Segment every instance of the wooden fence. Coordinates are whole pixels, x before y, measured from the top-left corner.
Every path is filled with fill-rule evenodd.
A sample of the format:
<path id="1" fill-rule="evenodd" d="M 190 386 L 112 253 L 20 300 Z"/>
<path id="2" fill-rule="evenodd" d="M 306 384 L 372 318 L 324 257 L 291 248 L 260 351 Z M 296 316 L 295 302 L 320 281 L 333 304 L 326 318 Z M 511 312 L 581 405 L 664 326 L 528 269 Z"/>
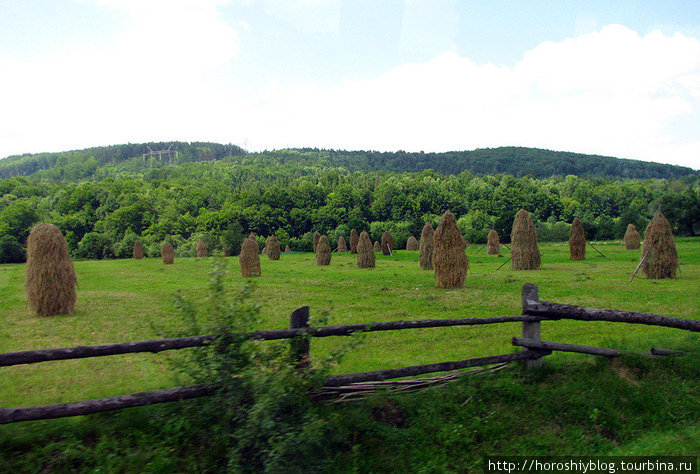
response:
<path id="1" fill-rule="evenodd" d="M 511 362 L 521 360 L 529 368 L 541 366 L 543 357 L 555 351 L 575 352 L 613 357 L 624 353 L 618 350 L 544 341 L 540 339 L 540 321 L 566 319 L 586 321 L 605 321 L 660 326 L 700 332 L 700 321 L 669 317 L 654 314 L 604 309 L 594 309 L 548 302 L 539 300 L 537 286 L 527 283 L 522 290 L 522 316 L 507 317 L 473 318 L 378 322 L 362 324 L 316 327 L 308 326 L 309 306 L 299 308 L 290 315 L 290 329 L 258 331 L 245 334 L 251 339 L 264 340 L 291 339 L 292 355 L 300 360 L 308 359 L 309 344 L 307 338 L 296 337 L 304 334 L 313 337 L 346 336 L 356 332 L 366 332 L 522 322 L 522 337 L 512 337 L 512 345 L 524 347 L 521 352 L 431 364 L 350 374 L 328 376 L 323 387 L 338 387 L 370 381 L 378 381 Z M 65 417 L 194 398 L 211 395 L 217 388 L 210 385 L 193 385 L 84 401 L 30 407 L 0 408 L 0 424 Z M 0 354 L 0 367 L 49 361 L 145 352 L 153 353 L 207 345 L 214 339 L 214 335 L 196 336 L 66 348 L 33 350 Z M 652 348 L 652 355 L 667 355 L 679 352 Z"/>

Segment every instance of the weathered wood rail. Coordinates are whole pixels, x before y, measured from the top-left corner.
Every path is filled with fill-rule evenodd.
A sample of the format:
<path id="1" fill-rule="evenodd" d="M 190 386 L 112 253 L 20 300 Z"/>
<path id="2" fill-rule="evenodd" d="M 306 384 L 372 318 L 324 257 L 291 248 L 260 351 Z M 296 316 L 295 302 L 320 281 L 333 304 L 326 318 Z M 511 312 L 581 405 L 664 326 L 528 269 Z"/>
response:
<path id="1" fill-rule="evenodd" d="M 525 348 L 520 352 L 400 368 L 331 376 L 326 378 L 324 387 L 342 387 L 357 383 L 376 381 L 511 362 L 521 360 L 528 368 L 541 366 L 543 357 L 555 351 L 576 352 L 611 357 L 620 356 L 624 351 L 540 340 L 541 321 L 567 319 L 586 321 L 603 321 L 660 326 L 700 332 L 700 321 L 636 312 L 589 308 L 539 301 L 537 286 L 528 283 L 522 289 L 522 315 L 484 318 L 431 319 L 317 327 L 308 326 L 309 306 L 302 307 L 291 313 L 289 329 L 257 331 L 243 334 L 250 339 L 265 340 L 289 339 L 293 357 L 300 361 L 300 366 L 308 364 L 309 337 L 347 336 L 357 332 L 366 332 L 522 322 L 522 337 L 512 337 L 512 345 Z M 84 401 L 30 407 L 0 408 L 0 424 L 65 417 L 207 396 L 217 391 L 213 385 L 193 385 Z M 51 349 L 31 350 L 0 354 L 0 366 L 7 366 L 52 361 L 134 353 L 157 353 L 163 351 L 205 346 L 215 340 L 215 335 L 187 337 Z M 681 355 L 682 351 L 652 348 L 651 355 Z"/>

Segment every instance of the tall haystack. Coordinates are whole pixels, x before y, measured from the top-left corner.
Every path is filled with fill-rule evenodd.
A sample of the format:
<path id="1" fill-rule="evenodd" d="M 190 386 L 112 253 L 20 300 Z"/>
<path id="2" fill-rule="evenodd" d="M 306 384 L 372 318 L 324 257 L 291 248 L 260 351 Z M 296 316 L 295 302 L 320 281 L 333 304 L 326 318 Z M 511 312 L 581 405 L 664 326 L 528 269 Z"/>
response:
<path id="1" fill-rule="evenodd" d="M 52 224 L 40 223 L 32 228 L 27 241 L 27 258 L 25 270 L 25 289 L 28 305 L 40 316 L 50 316 L 58 314 L 68 314 L 74 311 L 76 296 L 75 286 L 78 280 L 68 252 L 67 244 L 60 230 Z"/>
<path id="2" fill-rule="evenodd" d="M 539 269 L 541 262 L 536 229 L 527 211 L 521 208 L 516 214 L 513 225 L 511 235 L 511 268 L 514 270 L 528 270 Z"/>
<path id="3" fill-rule="evenodd" d="M 640 248 L 640 235 L 635 226 L 630 223 L 627 227 L 626 232 L 624 236 L 624 241 L 626 250 L 636 250 Z"/>
<path id="4" fill-rule="evenodd" d="M 434 230 L 430 222 L 426 222 L 421 232 L 420 245 L 420 256 L 419 261 L 421 269 L 426 270 L 433 270 L 432 258 L 433 250 L 433 244 Z"/>
<path id="5" fill-rule="evenodd" d="M 322 266 L 329 265 L 331 260 L 331 251 L 329 243 L 327 236 L 323 235 L 319 239 L 316 248 L 316 264 Z"/>
<path id="6" fill-rule="evenodd" d="M 419 245 L 418 241 L 415 237 L 411 236 L 407 239 L 406 248 L 406 250 L 415 251 L 415 250 L 419 250 Z"/>
<path id="7" fill-rule="evenodd" d="M 350 251 L 352 254 L 356 254 L 358 252 L 357 247 L 359 240 L 359 236 L 356 230 L 356 229 L 353 228 L 350 233 L 349 241 L 350 245 Z"/>
<path id="8" fill-rule="evenodd" d="M 642 248 L 642 259 L 646 253 L 646 258 L 642 267 L 643 272 L 647 278 L 657 279 L 666 278 L 675 278 L 678 265 L 678 257 L 674 239 L 671 227 L 669 223 L 660 211 L 651 221 L 645 231 L 645 236 Z"/>
<path id="9" fill-rule="evenodd" d="M 498 234 L 495 229 L 491 229 L 488 234 L 487 241 L 487 255 L 498 255 L 500 252 L 500 239 Z"/>
<path id="10" fill-rule="evenodd" d="M 439 288 L 459 288 L 463 287 L 468 267 L 468 260 L 465 253 L 466 245 L 466 241 L 457 226 L 456 220 L 454 216 L 450 211 L 446 211 L 442 217 L 433 237 L 433 253 L 432 260 L 435 271 L 436 286 Z"/>
<path id="11" fill-rule="evenodd" d="M 287 244 L 285 248 L 285 252 L 291 252 L 291 249 L 289 245 Z"/>
<path id="12" fill-rule="evenodd" d="M 313 235 L 313 252 L 315 253 L 317 250 L 317 246 L 320 239 L 321 235 L 317 230 Z"/>
<path id="13" fill-rule="evenodd" d="M 140 240 L 136 240 L 134 244 L 133 251 L 133 258 L 136 259 L 141 259 L 144 257 L 144 253 L 143 246 Z"/>
<path id="14" fill-rule="evenodd" d="M 338 238 L 337 247 L 337 252 L 339 253 L 343 252 L 348 252 L 347 244 L 346 241 L 342 235 Z"/>
<path id="15" fill-rule="evenodd" d="M 578 218 L 574 218 L 570 231 L 569 245 L 570 247 L 570 256 L 571 260 L 585 260 L 586 241 L 583 227 L 581 222 Z"/>
<path id="16" fill-rule="evenodd" d="M 257 242 L 254 238 L 249 237 L 242 242 L 241 251 L 239 255 L 239 261 L 241 268 L 241 273 L 243 277 L 256 277 L 261 275 L 261 271 L 260 260 L 258 252 L 259 248 Z"/>
<path id="17" fill-rule="evenodd" d="M 204 241 L 200 239 L 197 243 L 196 246 L 196 254 L 197 258 L 208 257 L 208 253 L 206 245 Z"/>
<path id="18" fill-rule="evenodd" d="M 358 268 L 374 268 L 376 258 L 374 249 L 368 234 L 365 230 L 359 236 L 357 247 L 357 264 Z"/>
<path id="19" fill-rule="evenodd" d="M 392 235 L 386 230 L 381 237 L 381 250 L 384 255 L 392 255 L 394 248 L 394 241 Z"/>
<path id="20" fill-rule="evenodd" d="M 161 253 L 163 264 L 174 264 L 174 250 L 173 246 L 169 242 L 165 242 L 161 248 Z"/>
<path id="21" fill-rule="evenodd" d="M 373 245 L 373 248 L 374 252 L 380 252 L 382 251 L 382 247 L 379 241 L 375 241 Z"/>
<path id="22" fill-rule="evenodd" d="M 266 254 L 270 260 L 280 260 L 281 251 L 278 239 L 275 235 L 273 235 L 267 238 L 266 247 L 267 251 Z"/>

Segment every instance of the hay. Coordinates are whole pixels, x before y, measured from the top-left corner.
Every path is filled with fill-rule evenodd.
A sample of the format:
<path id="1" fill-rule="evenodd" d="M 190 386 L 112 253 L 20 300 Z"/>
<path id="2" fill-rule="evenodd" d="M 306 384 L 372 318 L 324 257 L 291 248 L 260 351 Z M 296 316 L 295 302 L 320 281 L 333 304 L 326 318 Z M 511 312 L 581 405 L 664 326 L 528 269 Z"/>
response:
<path id="1" fill-rule="evenodd" d="M 394 248 L 394 241 L 392 235 L 386 230 L 381 237 L 381 250 L 384 255 L 392 255 Z"/>
<path id="2" fill-rule="evenodd" d="M 348 252 L 347 244 L 346 241 L 342 235 L 338 238 L 337 247 L 337 252 L 339 253 L 343 252 Z"/>
<path id="3" fill-rule="evenodd" d="M 266 254 L 270 260 L 280 260 L 281 251 L 279 243 L 277 237 L 273 235 L 267 238 L 266 247 L 267 251 Z"/>
<path id="4" fill-rule="evenodd" d="M 515 217 L 512 229 L 511 236 L 512 247 L 511 252 L 511 268 L 514 270 L 528 270 L 539 269 L 541 262 L 536 229 L 527 211 L 522 209 L 517 212 Z"/>
<path id="5" fill-rule="evenodd" d="M 323 235 L 319 239 L 316 248 L 316 265 L 322 266 L 329 265 L 331 260 L 331 251 L 329 243 L 327 236 Z"/>
<path id="6" fill-rule="evenodd" d="M 464 286 L 464 282 L 468 268 L 468 260 L 465 253 L 466 245 L 466 241 L 457 226 L 454 215 L 450 211 L 446 211 L 442 217 L 433 237 L 433 253 L 432 260 L 435 271 L 436 286 L 439 288 L 460 288 Z"/>
<path id="7" fill-rule="evenodd" d="M 359 240 L 359 236 L 356 230 L 356 229 L 353 228 L 350 233 L 349 241 L 350 245 L 350 251 L 352 254 L 356 254 L 358 252 L 357 248 Z"/>
<path id="8" fill-rule="evenodd" d="M 411 236 L 410 236 L 407 241 L 406 246 L 406 250 L 413 251 L 419 250 L 419 245 L 418 241 L 415 237 Z"/>
<path id="9" fill-rule="evenodd" d="M 258 252 L 258 246 L 257 241 L 253 238 L 249 237 L 243 241 L 241 248 L 241 252 L 239 256 L 239 261 L 241 268 L 241 273 L 243 277 L 256 277 L 261 276 L 261 271 L 260 260 Z"/>
<path id="10" fill-rule="evenodd" d="M 380 245 L 379 241 L 375 241 L 373 245 L 373 251 L 376 252 L 381 252 L 382 250 L 381 243 Z"/>
<path id="11" fill-rule="evenodd" d="M 581 222 L 577 217 L 573 221 L 570 231 L 569 245 L 570 249 L 570 256 L 571 260 L 585 260 L 586 241 L 584 231 Z"/>
<path id="12" fill-rule="evenodd" d="M 315 253 L 317 250 L 317 246 L 320 239 L 321 235 L 317 230 L 313 235 L 313 252 Z"/>
<path id="13" fill-rule="evenodd" d="M 647 257 L 642 267 L 643 272 L 647 278 L 655 279 L 670 278 L 675 278 L 678 265 L 678 257 L 671 226 L 661 212 L 658 212 L 649 224 L 645 232 L 645 236 L 642 248 L 642 256 L 648 252 Z"/>
<path id="14" fill-rule="evenodd" d="M 421 232 L 420 245 L 420 256 L 419 261 L 421 269 L 426 270 L 433 270 L 432 258 L 433 250 L 433 244 L 434 230 L 430 222 L 426 222 Z"/>
<path id="15" fill-rule="evenodd" d="M 199 258 L 208 257 L 208 253 L 206 245 L 204 241 L 200 239 L 197 243 L 196 248 L 196 256 Z"/>
<path id="16" fill-rule="evenodd" d="M 169 242 L 165 242 L 161 248 L 161 253 L 163 264 L 174 264 L 174 250 L 173 246 Z"/>
<path id="17" fill-rule="evenodd" d="M 27 258 L 25 270 L 25 291 L 28 305 L 40 316 L 50 316 L 58 314 L 68 314 L 73 312 L 75 307 L 77 277 L 68 250 L 66 242 L 60 230 L 52 224 L 40 223 L 32 228 L 27 241 Z"/>
<path id="18" fill-rule="evenodd" d="M 498 234 L 496 230 L 492 229 L 488 232 L 487 243 L 487 255 L 496 255 L 500 254 L 500 239 Z"/>
<path id="19" fill-rule="evenodd" d="M 376 259 L 375 252 L 368 234 L 366 231 L 363 231 L 358 238 L 357 251 L 357 264 L 358 268 L 374 268 Z M 374 245 L 379 245 L 376 241 Z"/>
<path id="20" fill-rule="evenodd" d="M 285 252 L 291 252 L 291 249 L 289 245 L 287 244 L 285 248 Z"/>
<path id="21" fill-rule="evenodd" d="M 134 244 L 133 251 L 133 258 L 136 259 L 141 259 L 144 257 L 144 253 L 143 246 L 140 240 L 136 240 Z"/>
<path id="22" fill-rule="evenodd" d="M 641 245 L 640 240 L 640 235 L 635 226 L 630 223 L 627 227 L 624 237 L 624 241 L 626 250 L 635 250 L 639 249 Z"/>

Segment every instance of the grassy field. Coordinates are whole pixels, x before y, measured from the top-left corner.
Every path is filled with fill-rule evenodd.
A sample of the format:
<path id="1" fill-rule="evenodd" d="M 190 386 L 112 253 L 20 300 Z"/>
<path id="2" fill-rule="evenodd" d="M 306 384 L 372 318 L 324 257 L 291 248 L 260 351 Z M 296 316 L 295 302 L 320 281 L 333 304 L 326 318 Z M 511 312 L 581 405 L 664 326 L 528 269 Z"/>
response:
<path id="1" fill-rule="evenodd" d="M 392 257 L 378 256 L 376 269 L 359 270 L 351 254 L 334 254 L 330 267 L 317 267 L 311 254 L 287 253 L 277 262 L 261 256 L 263 277 L 256 279 L 256 295 L 262 305 L 262 329 L 288 328 L 290 312 L 301 306 L 310 305 L 312 317 L 325 309 L 331 310 L 331 325 L 408 319 L 507 316 L 520 315 L 520 294 L 523 283 L 537 283 L 541 300 L 594 307 L 641 311 L 700 320 L 700 239 L 677 239 L 681 268 L 678 280 L 647 280 L 640 272 L 632 283 L 627 282 L 639 262 L 640 251 L 626 251 L 619 242 L 594 243 L 604 257 L 588 246 L 586 261 L 569 261 L 568 243 L 540 245 L 543 265 L 541 270 L 513 272 L 508 264 L 498 269 L 508 256 L 505 248 L 502 256 L 489 256 L 478 246 L 468 247 L 469 269 L 464 289 L 443 291 L 434 287 L 433 272 L 421 271 L 418 265 L 418 252 L 398 251 Z M 160 337 L 156 328 L 175 329 L 181 323 L 173 304 L 173 296 L 179 289 L 195 301 L 203 301 L 212 259 L 176 259 L 174 265 L 164 266 L 159 259 L 74 262 L 80 285 L 75 314 L 46 318 L 34 317 L 27 307 L 23 289 L 24 265 L 0 265 L 0 352 L 139 340 Z M 176 380 L 162 353 L 128 355 L 0 368 L 0 407 L 7 407 L 66 402 L 171 387 L 187 381 Z M 336 371 L 347 373 L 513 352 L 510 337 L 520 335 L 520 325 L 514 323 L 484 326 L 370 333 L 362 347 L 348 355 Z M 697 349 L 699 336 L 679 330 L 598 322 L 559 321 L 542 323 L 543 340 L 619 348 L 645 352 L 652 346 L 673 349 Z M 553 354 L 544 364 L 557 367 L 590 366 L 594 357 L 575 354 Z M 344 341 L 336 337 L 312 340 L 311 357 L 323 356 Z M 691 450 L 700 439 L 697 427 L 685 427 L 668 441 L 670 447 L 686 437 Z M 236 257 L 228 257 L 229 281 L 233 287 L 242 284 Z M 634 443 L 657 443 L 670 435 L 666 432 L 636 437 Z M 9 425 L 0 427 L 0 439 L 30 428 Z"/>

